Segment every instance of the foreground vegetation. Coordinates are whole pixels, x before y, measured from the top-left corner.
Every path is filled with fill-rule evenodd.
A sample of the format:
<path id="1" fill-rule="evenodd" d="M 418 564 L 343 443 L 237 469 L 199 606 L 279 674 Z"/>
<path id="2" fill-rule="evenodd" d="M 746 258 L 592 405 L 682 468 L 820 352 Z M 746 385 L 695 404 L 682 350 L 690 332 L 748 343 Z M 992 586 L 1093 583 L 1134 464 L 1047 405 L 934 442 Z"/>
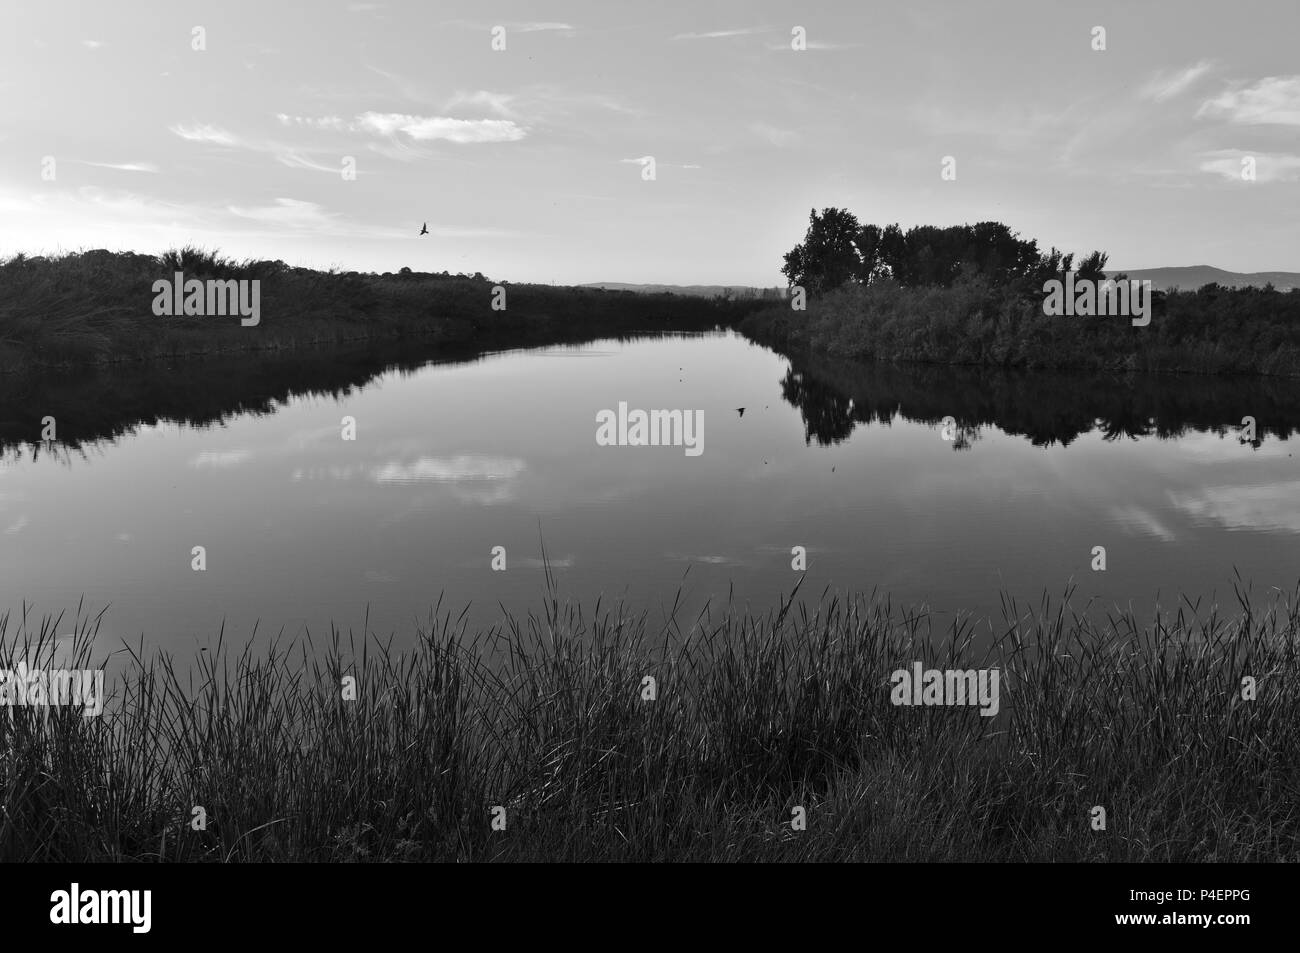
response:
<path id="1" fill-rule="evenodd" d="M 1300 606 L 1293 596 L 1256 607 L 1247 595 L 1232 616 L 1188 604 L 1147 624 L 1121 617 L 1099 625 L 1045 603 L 1032 613 L 1008 602 L 1005 633 L 982 641 L 964 624 L 939 639 L 922 615 L 897 614 L 886 601 L 857 597 L 796 604 L 792 599 L 765 616 L 714 610 L 685 625 L 600 610 L 589 616 L 550 597 L 541 612 L 471 638 L 460 621 L 435 611 L 412 652 L 334 632 L 323 648 L 310 641 L 233 653 L 223 640 L 186 670 L 166 656 L 130 652 L 103 718 L 18 707 L 0 723 L 0 859 L 53 861 L 709 860 L 1290 861 L 1300 859 Z M 889 674 L 918 660 L 934 668 L 1000 667 L 1002 711 L 993 719 L 959 707 L 895 707 L 890 701 Z M 0 643 L 6 657 L 45 658 L 56 627 L 6 619 Z M 92 651 L 94 621 L 81 623 L 72 651 L 84 661 Z M 343 700 L 340 688 L 348 674 L 357 678 L 356 701 Z M 1242 678 L 1258 679 L 1258 698 L 1242 701 Z M 492 808 L 505 807 L 506 830 L 492 830 Z M 796 806 L 807 808 L 807 830 L 790 826 Z M 1090 826 L 1094 806 L 1107 810 L 1106 830 Z M 206 830 L 191 828 L 194 806 L 206 810 Z M 655 701 L 643 698 L 646 675 L 658 682 Z"/>
<path id="2" fill-rule="evenodd" d="M 50 258 L 15 257 L 0 263 L 0 374 L 57 366 L 138 362 L 366 341 L 407 340 L 452 351 L 545 344 L 586 330 L 590 336 L 643 330 L 702 329 L 724 323 L 753 305 L 673 295 L 495 282 L 483 276 L 410 272 L 375 274 L 295 268 L 278 261 L 234 261 L 212 251 L 188 247 L 153 256 L 96 250 Z M 242 328 L 239 316 L 154 316 L 152 283 L 180 271 L 186 279 L 260 281 L 260 324 Z M 506 289 L 505 310 L 492 308 L 495 286 Z"/>

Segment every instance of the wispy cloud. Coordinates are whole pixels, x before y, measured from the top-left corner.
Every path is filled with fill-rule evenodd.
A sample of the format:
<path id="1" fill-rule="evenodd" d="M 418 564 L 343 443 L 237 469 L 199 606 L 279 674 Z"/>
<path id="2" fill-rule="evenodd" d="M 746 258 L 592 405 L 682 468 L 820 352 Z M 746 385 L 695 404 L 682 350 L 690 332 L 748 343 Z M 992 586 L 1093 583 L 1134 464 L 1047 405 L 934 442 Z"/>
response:
<path id="1" fill-rule="evenodd" d="M 339 116 L 312 117 L 294 116 L 282 113 L 277 113 L 276 118 L 283 126 L 299 127 L 317 130 L 340 131 L 348 131 L 350 124 Z"/>
<path id="2" fill-rule="evenodd" d="M 749 35 L 767 32 L 769 28 L 763 27 L 747 27 L 704 32 L 681 33 L 672 37 L 673 40 L 692 40 L 726 38 Z"/>
<path id="3" fill-rule="evenodd" d="M 516 22 L 506 24 L 508 30 L 519 32 L 537 32 L 560 31 L 572 32 L 576 29 L 571 24 L 556 22 Z"/>
<path id="4" fill-rule="evenodd" d="M 374 469 L 370 477 L 377 483 L 432 483 L 493 482 L 517 478 L 527 467 L 522 459 L 462 455 L 451 458 L 422 457 L 410 463 L 390 462 Z"/>
<path id="5" fill-rule="evenodd" d="M 337 164 L 331 165 L 317 161 L 308 157 L 294 153 L 281 153 L 276 155 L 277 161 L 290 168 L 303 169 L 339 175 L 343 166 Z M 365 174 L 363 170 L 353 170 L 356 175 Z"/>
<path id="6" fill-rule="evenodd" d="M 1214 523 L 1231 530 L 1269 530 L 1300 533 L 1300 511 L 1293 504 L 1300 490 L 1300 481 L 1256 485 L 1238 485 L 1211 487 L 1184 493 L 1170 493 L 1170 499 L 1174 506 L 1201 524 Z"/>
<path id="7" fill-rule="evenodd" d="M 1300 125 L 1300 76 L 1276 76 L 1262 79 L 1251 85 L 1238 85 L 1203 103 L 1196 116 L 1222 117 L 1236 123 L 1257 124 Z"/>
<path id="8" fill-rule="evenodd" d="M 384 113 L 368 112 L 358 117 L 359 127 L 373 133 L 392 136 L 400 132 L 418 142 L 442 140 L 460 144 L 516 141 L 525 137 L 525 130 L 511 120 L 493 119 L 469 120 L 435 116 L 421 116 L 397 113 Z"/>
<path id="9" fill-rule="evenodd" d="M 316 228 L 329 225 L 335 217 L 317 203 L 287 198 L 277 198 L 272 206 L 242 207 L 231 206 L 229 210 L 232 214 L 255 221 L 274 224 Z"/>
<path id="10" fill-rule="evenodd" d="M 108 163 L 82 160 L 82 164 L 90 166 L 120 171 L 154 173 L 158 173 L 159 169 L 156 164 L 144 162 L 122 163 Z"/>
<path id="11" fill-rule="evenodd" d="M 367 69 L 385 78 L 396 87 L 403 97 L 410 101 L 420 103 L 430 102 L 434 99 L 423 86 L 416 84 L 397 74 L 369 64 L 365 64 Z"/>
<path id="12" fill-rule="evenodd" d="M 1157 102 L 1163 102 L 1186 91 L 1199 79 L 1210 71 L 1215 64 L 1209 60 L 1203 60 L 1180 70 L 1156 72 L 1139 90 L 1139 96 Z"/>
<path id="13" fill-rule="evenodd" d="M 282 126 L 341 133 L 359 133 L 392 137 L 400 133 L 416 141 L 447 141 L 459 144 L 516 141 L 525 137 L 527 131 L 511 119 L 467 119 L 442 116 L 425 116 L 402 113 L 383 113 L 371 111 L 359 115 L 349 122 L 337 116 L 312 117 L 277 114 L 276 118 Z M 232 145 L 239 141 L 231 134 L 209 127 L 199 128 L 172 129 L 185 138 L 200 141 L 229 140 Z M 489 104 L 498 111 L 503 110 L 510 97 L 499 94 L 482 92 L 474 94 L 461 94 L 460 101 Z"/>
<path id="14" fill-rule="evenodd" d="M 1132 505 L 1112 507 L 1111 518 L 1136 534 L 1154 537 L 1164 542 L 1176 542 L 1176 535 L 1161 520 L 1149 511 L 1140 506 Z"/>
<path id="15" fill-rule="evenodd" d="M 193 142 L 203 142 L 232 147 L 240 144 L 240 140 L 233 134 L 214 125 L 195 123 L 179 123 L 169 127 L 170 131 L 181 138 Z"/>
<path id="16" fill-rule="evenodd" d="M 460 19 L 447 20 L 443 24 L 476 31 L 488 31 L 500 26 L 504 27 L 508 35 L 512 33 L 530 33 L 553 32 L 568 37 L 575 36 L 579 29 L 570 23 L 554 21 L 501 21 L 489 22 Z"/>
<path id="17" fill-rule="evenodd" d="M 227 469 L 239 466 L 251 459 L 251 451 L 244 449 L 225 451 L 202 451 L 190 459 L 188 464 L 191 468 L 200 469 L 206 468 Z"/>

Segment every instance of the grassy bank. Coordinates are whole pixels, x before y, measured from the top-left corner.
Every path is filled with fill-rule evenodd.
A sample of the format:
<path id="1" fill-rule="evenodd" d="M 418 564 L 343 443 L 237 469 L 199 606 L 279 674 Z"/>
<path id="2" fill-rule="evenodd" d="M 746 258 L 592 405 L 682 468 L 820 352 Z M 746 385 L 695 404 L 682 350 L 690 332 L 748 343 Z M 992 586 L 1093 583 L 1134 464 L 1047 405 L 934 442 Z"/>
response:
<path id="1" fill-rule="evenodd" d="M 1009 604 L 1006 634 L 983 649 L 960 627 L 944 637 L 879 600 L 828 598 L 755 616 L 725 609 L 682 623 L 565 607 L 552 596 L 536 614 L 475 636 L 436 611 L 413 652 L 399 653 L 363 636 L 237 653 L 221 642 L 189 668 L 161 655 L 126 656 L 124 680 L 99 719 L 19 707 L 0 723 L 0 857 L 6 860 L 837 860 L 1268 861 L 1300 859 L 1300 607 L 1294 597 L 1227 615 L 1188 607 L 1146 624 L 1120 617 L 1100 627 L 1044 604 L 1033 613 Z M 999 667 L 1002 710 L 992 719 L 964 707 L 895 707 L 890 700 L 890 673 L 919 660 L 934 668 Z M 5 621 L 3 655 L 39 657 L 50 634 Z M 1241 701 L 1241 679 L 1258 679 L 1258 699 Z M 74 649 L 85 658 L 94 626 L 85 623 Z M 348 674 L 357 678 L 356 701 L 343 700 L 340 687 Z M 807 809 L 807 830 L 790 828 L 795 806 Z M 492 807 L 505 806 L 506 830 L 492 830 Z M 1106 830 L 1089 825 L 1093 806 L 1106 808 Z M 206 831 L 190 827 L 195 805 L 206 809 Z M 644 677 L 658 681 L 655 701 L 643 700 Z"/>
<path id="2" fill-rule="evenodd" d="M 52 258 L 15 257 L 0 264 L 0 373 L 64 366 L 125 363 L 276 350 L 312 345 L 401 340 L 459 350 L 544 344 L 585 331 L 592 335 L 645 330 L 698 330 L 734 320 L 747 305 L 673 295 L 497 282 L 482 276 L 405 272 L 384 275 L 292 268 L 279 261 L 233 261 L 213 252 L 185 248 L 158 257 L 98 250 Z M 178 270 L 187 279 L 260 281 L 260 324 L 243 328 L 238 316 L 155 316 L 153 282 L 172 278 Z M 493 310 L 494 287 L 505 288 L 504 310 Z"/>
<path id="3" fill-rule="evenodd" d="M 778 349 L 803 349 L 837 358 L 1013 368 L 1300 376 L 1300 293 L 1283 293 L 1267 289 L 1225 289 L 1212 285 L 1195 292 L 1174 291 L 1155 294 L 1150 325 L 1135 328 L 1126 317 L 1046 317 L 1040 299 L 977 277 L 962 278 L 949 286 L 903 287 L 891 281 L 876 281 L 864 286 L 851 284 L 809 300 L 806 311 L 793 311 L 788 303 L 768 307 L 741 319 L 740 328 L 751 338 Z"/>

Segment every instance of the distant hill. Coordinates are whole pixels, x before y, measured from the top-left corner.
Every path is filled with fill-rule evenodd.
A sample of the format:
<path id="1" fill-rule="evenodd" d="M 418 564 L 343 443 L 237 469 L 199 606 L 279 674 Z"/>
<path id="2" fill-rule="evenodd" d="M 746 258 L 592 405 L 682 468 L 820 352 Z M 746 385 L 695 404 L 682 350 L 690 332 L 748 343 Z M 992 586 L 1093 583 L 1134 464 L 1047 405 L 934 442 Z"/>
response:
<path id="1" fill-rule="evenodd" d="M 1278 291 L 1288 291 L 1300 287 L 1300 272 L 1266 272 L 1244 273 L 1230 272 L 1210 265 L 1128 270 L 1109 267 L 1105 271 L 1108 276 L 1127 274 L 1131 280 L 1151 280 L 1153 289 L 1164 290 L 1175 287 L 1193 292 L 1202 286 L 1213 282 L 1225 287 L 1263 287 L 1271 282 Z M 737 297 L 758 296 L 777 289 L 767 289 L 748 286 L 643 284 L 612 282 L 600 282 L 579 286 L 586 287 L 649 293 L 669 293 L 686 296 L 712 297 L 722 295 Z"/>
<path id="2" fill-rule="evenodd" d="M 755 296 L 772 289 L 757 288 L 749 286 L 697 285 L 688 286 L 657 284 L 641 284 L 614 282 L 600 282 L 581 285 L 580 287 L 598 288 L 606 290 L 618 290 L 645 293 L 669 293 L 686 296 L 711 297 L 722 295 L 738 296 L 742 297 Z"/>
<path id="3" fill-rule="evenodd" d="M 1300 288 L 1300 272 L 1270 272 L 1240 273 L 1225 271 L 1214 266 L 1193 266 L 1130 270 L 1107 267 L 1106 272 L 1108 276 L 1127 274 L 1130 279 L 1150 280 L 1154 289 L 1163 291 L 1176 286 L 1185 291 L 1194 291 L 1202 286 L 1213 282 L 1225 287 L 1264 286 L 1271 282 L 1278 291 L 1288 291 L 1294 288 Z"/>

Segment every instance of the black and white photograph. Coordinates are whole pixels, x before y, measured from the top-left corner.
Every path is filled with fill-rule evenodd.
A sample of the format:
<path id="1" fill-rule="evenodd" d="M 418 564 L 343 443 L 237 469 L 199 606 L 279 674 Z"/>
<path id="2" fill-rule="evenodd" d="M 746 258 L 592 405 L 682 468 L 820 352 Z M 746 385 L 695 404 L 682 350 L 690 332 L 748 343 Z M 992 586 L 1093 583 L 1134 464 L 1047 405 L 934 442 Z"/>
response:
<path id="1" fill-rule="evenodd" d="M 222 906 L 245 884 L 353 897 L 352 870 L 429 886 L 452 878 L 445 865 L 646 865 L 735 865 L 782 898 L 787 865 L 831 864 L 906 892 L 974 879 L 1034 892 L 1069 877 L 1069 914 L 1052 914 L 1049 931 L 1248 940 L 1261 925 L 1256 872 L 1300 861 L 1300 17 L 1295 0 L 1035 2 L 363 0 L 4 0 L 0 29 L 0 877 L 35 891 L 17 919 L 71 940 L 207 930 L 164 893 L 191 882 Z M 932 916 L 902 891 L 889 904 L 900 915 Z"/>

